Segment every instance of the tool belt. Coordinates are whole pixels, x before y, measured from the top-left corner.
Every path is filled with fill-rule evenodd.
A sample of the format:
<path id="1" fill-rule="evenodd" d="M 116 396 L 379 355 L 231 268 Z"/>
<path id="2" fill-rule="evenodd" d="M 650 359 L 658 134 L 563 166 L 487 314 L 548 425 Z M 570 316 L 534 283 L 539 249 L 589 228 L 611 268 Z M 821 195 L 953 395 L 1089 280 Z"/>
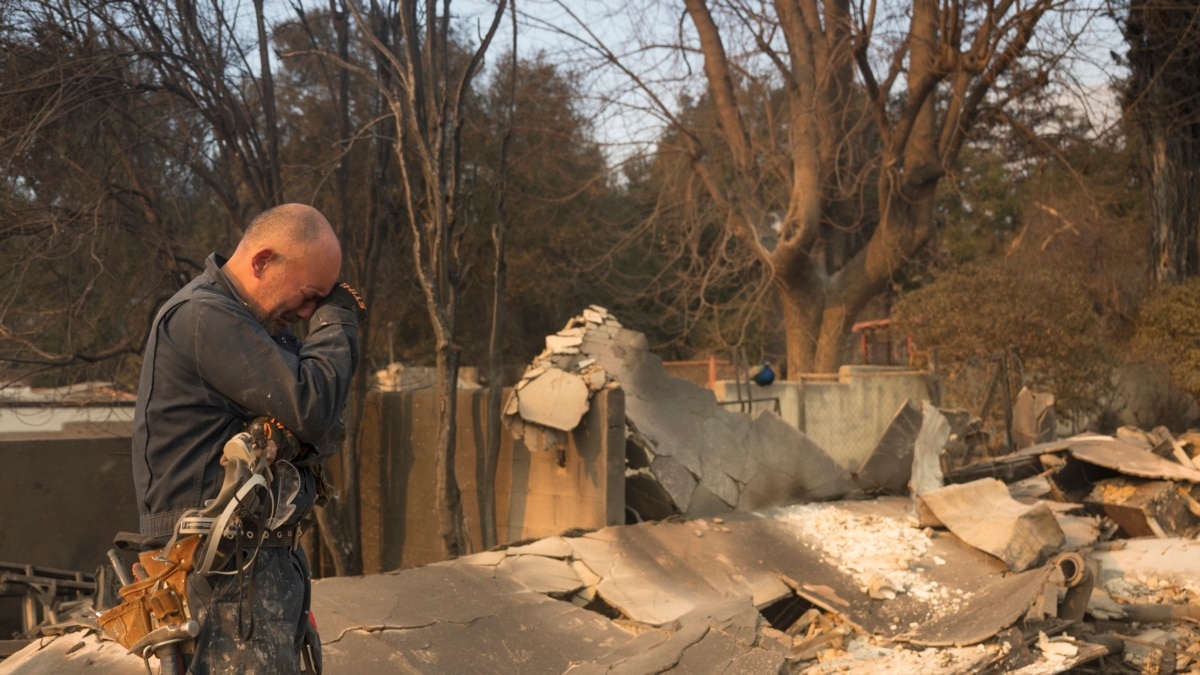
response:
<path id="1" fill-rule="evenodd" d="M 187 601 L 187 575 L 192 574 L 220 574 L 229 550 L 299 543 L 296 527 L 273 530 L 245 529 L 242 518 L 260 504 L 259 493 L 269 492 L 265 457 L 259 449 L 252 447 L 249 434 L 243 432 L 228 441 L 224 448 L 225 479 L 217 496 L 202 508 L 189 511 L 176 522 L 175 533 L 163 548 L 140 553 L 138 577 L 119 590 L 123 603 L 103 613 L 97 618 L 104 631 L 129 650 L 146 658 L 150 652 L 179 643 L 178 647 L 184 654 L 194 650 L 194 637 L 200 632 Z"/>
<path id="2" fill-rule="evenodd" d="M 144 658 L 166 646 L 184 653 L 193 653 L 200 626 L 192 617 L 187 598 L 187 575 L 236 574 L 241 589 L 242 575 L 251 569 L 261 547 L 298 547 L 302 531 L 299 525 L 279 525 L 292 517 L 296 508 L 292 500 L 301 482 L 296 468 L 281 456 L 273 466 L 269 463 L 267 447 L 292 459 L 301 446 L 289 432 L 272 419 L 262 423 L 256 420 L 247 431 L 236 434 L 223 448 L 224 480 L 217 495 L 202 507 L 185 512 L 176 523 L 174 534 L 163 548 L 140 553 L 138 577 L 119 589 L 124 602 L 97 618 L 103 630 L 128 649 Z M 279 484 L 292 486 L 290 492 L 272 492 L 272 476 L 284 475 Z M 248 639 L 253 630 L 252 621 L 244 639 Z M 242 624 L 239 604 L 239 632 Z"/>
<path id="3" fill-rule="evenodd" d="M 199 536 L 190 536 L 179 540 L 169 547 L 139 553 L 139 561 L 147 577 L 123 587 L 119 591 L 123 600 L 121 604 L 101 614 L 97 619 L 104 631 L 132 653 L 145 657 L 147 650 L 174 642 L 195 645 L 192 641 L 200 628 L 190 619 L 192 614 L 188 605 L 186 586 L 186 576 L 193 568 L 193 560 L 200 541 Z"/>

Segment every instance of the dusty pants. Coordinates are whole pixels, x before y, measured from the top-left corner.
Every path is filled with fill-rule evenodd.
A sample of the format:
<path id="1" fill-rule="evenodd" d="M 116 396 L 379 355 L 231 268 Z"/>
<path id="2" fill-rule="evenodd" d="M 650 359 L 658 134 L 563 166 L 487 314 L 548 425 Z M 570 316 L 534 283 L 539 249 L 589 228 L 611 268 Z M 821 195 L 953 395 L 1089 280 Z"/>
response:
<path id="1" fill-rule="evenodd" d="M 293 551 L 286 547 L 261 548 L 251 570 L 242 574 L 240 592 L 238 575 L 189 575 L 188 594 L 193 616 L 202 625 L 195 652 L 186 672 L 196 675 L 227 673 L 276 675 L 300 672 L 299 649 L 307 619 L 304 615 L 309 590 L 308 567 L 302 550 Z M 239 629 L 239 606 L 241 618 Z"/>

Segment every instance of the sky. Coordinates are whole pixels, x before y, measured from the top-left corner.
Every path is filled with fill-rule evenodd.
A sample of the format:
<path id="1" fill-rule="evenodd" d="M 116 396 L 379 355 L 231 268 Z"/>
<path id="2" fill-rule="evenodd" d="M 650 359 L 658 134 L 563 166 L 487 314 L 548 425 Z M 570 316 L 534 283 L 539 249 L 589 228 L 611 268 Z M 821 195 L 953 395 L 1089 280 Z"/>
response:
<path id="1" fill-rule="evenodd" d="M 591 121 L 598 141 L 608 148 L 609 159 L 618 162 L 653 143 L 665 124 L 660 108 L 676 109 L 684 95 L 696 96 L 703 92 L 702 61 L 697 54 L 684 54 L 661 46 L 678 42 L 681 35 L 692 41 L 694 33 L 679 1 L 643 0 L 517 0 L 518 21 L 517 52 L 525 59 L 540 54 L 578 75 L 587 96 L 581 105 L 583 114 Z M 1064 5 L 1075 9 L 1042 22 L 1033 47 L 1043 47 L 1036 40 L 1053 39 L 1082 25 L 1085 29 L 1072 54 L 1065 61 L 1058 96 L 1091 118 L 1098 129 L 1105 129 L 1114 122 L 1117 110 L 1110 87 L 1111 80 L 1124 74 L 1110 56 L 1110 51 L 1124 53 L 1125 45 L 1115 22 L 1098 12 L 1106 0 L 1071 0 Z M 487 28 L 495 11 L 496 0 L 454 0 L 450 8 L 457 24 L 477 43 Z M 498 59 L 512 43 L 511 22 L 506 16 L 488 57 Z M 630 67 L 628 74 L 605 64 L 606 50 Z M 270 2 L 282 18 L 295 16 L 289 2 Z M 644 87 L 636 86 L 630 73 L 641 75 Z"/>
<path id="2" fill-rule="evenodd" d="M 677 42 L 681 34 L 690 39 L 694 34 L 679 2 L 632 0 L 614 3 L 591 0 L 516 0 L 519 16 L 518 52 L 525 58 L 542 50 L 552 62 L 564 63 L 578 72 L 590 95 L 586 104 L 600 141 L 613 146 L 618 157 L 652 141 L 663 126 L 663 118 L 652 109 L 661 104 L 669 108 L 676 106 L 683 93 L 694 95 L 701 93 L 703 61 L 697 56 L 667 55 L 664 49 L 639 49 L 639 45 L 662 45 Z M 1116 23 L 1101 12 L 1105 0 L 1086 0 L 1065 4 L 1070 10 L 1043 20 L 1033 46 L 1038 49 L 1070 32 L 1081 32 L 1059 78 L 1059 97 L 1092 119 L 1097 130 L 1107 130 L 1115 120 L 1117 109 L 1109 84 L 1125 72 L 1115 64 L 1110 52 L 1124 53 L 1126 47 Z M 646 84 L 660 98 L 656 101 L 633 85 L 629 76 L 610 67 L 601 67 L 602 53 L 594 45 L 601 44 L 646 77 Z M 494 0 L 461 0 L 454 3 L 453 10 L 468 25 L 484 26 L 495 6 Z M 506 48 L 512 42 L 508 19 L 496 39 Z"/>

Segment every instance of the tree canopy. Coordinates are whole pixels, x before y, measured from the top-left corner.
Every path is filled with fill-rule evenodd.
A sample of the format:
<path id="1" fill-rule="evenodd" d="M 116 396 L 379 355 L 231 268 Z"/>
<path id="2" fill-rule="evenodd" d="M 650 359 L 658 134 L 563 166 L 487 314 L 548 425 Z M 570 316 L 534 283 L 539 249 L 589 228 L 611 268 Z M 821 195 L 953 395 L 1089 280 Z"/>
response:
<path id="1" fill-rule="evenodd" d="M 310 202 L 328 214 L 346 245 L 346 275 L 373 305 L 359 395 L 386 361 L 481 365 L 489 357 L 494 288 L 503 289 L 499 357 L 513 372 L 540 351 L 543 338 L 588 304 L 607 305 L 669 358 L 690 358 L 737 348 L 785 362 L 788 376 L 832 371 L 850 358 L 846 340 L 854 321 L 884 317 L 901 306 L 924 343 L 941 343 L 946 353 L 978 354 L 1021 338 L 1028 365 L 1061 388 L 1099 373 L 1031 336 L 1050 336 L 1051 311 L 1033 328 L 971 341 L 976 315 L 1009 316 L 1016 295 L 1031 307 L 1057 297 L 1072 340 L 1107 339 L 1082 351 L 1116 353 L 1138 324 L 1138 308 L 1154 286 L 1194 276 L 1196 217 L 1189 211 L 1193 77 L 1190 5 L 1135 2 L 1113 6 L 1051 0 L 1016 3 L 687 0 L 674 4 L 628 2 L 599 19 L 629 22 L 609 31 L 568 1 L 522 6 L 519 33 L 555 38 L 515 53 L 485 42 L 499 5 L 446 12 L 430 3 L 290 5 L 45 2 L 7 3 L 0 33 L 0 209 L 0 355 L 14 375 L 41 384 L 105 378 L 131 387 L 154 308 L 198 271 L 206 253 L 230 249 L 250 215 L 281 200 Z M 1133 73 L 1122 89 L 1128 121 L 1104 129 L 1088 124 L 1069 95 L 1076 57 L 1105 11 L 1115 12 L 1129 46 L 1119 61 Z M 955 310 L 961 335 L 932 331 L 929 308 L 966 302 L 957 286 L 977 287 L 975 315 Z M 615 111 L 654 132 L 610 146 Z M 1089 392 L 1081 385 L 1060 398 L 1083 414 Z M 503 222 L 507 249 L 497 262 L 496 225 Z"/>

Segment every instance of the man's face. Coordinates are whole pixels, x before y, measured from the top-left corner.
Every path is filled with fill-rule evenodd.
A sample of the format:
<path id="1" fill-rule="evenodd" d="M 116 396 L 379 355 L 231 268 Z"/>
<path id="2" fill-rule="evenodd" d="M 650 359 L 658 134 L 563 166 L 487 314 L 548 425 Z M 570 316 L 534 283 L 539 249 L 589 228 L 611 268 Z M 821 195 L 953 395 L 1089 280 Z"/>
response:
<path id="1" fill-rule="evenodd" d="M 276 335 L 293 323 L 310 318 L 315 311 L 317 302 L 331 291 L 337 279 L 340 266 L 340 257 L 314 245 L 290 254 L 285 254 L 270 258 L 262 268 L 253 299 L 249 301 L 252 313 L 271 335 Z"/>

